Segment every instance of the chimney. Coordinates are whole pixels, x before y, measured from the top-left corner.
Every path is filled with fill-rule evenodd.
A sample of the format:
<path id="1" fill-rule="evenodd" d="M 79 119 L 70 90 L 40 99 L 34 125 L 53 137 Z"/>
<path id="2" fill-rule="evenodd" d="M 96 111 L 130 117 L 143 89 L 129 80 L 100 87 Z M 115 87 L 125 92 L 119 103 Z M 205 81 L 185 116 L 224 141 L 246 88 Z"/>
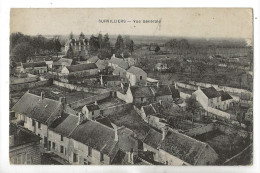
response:
<path id="1" fill-rule="evenodd" d="M 96 105 L 98 105 L 96 100 L 94 103 Z"/>
<path id="2" fill-rule="evenodd" d="M 198 86 L 198 90 L 201 90 L 200 86 Z"/>
<path id="3" fill-rule="evenodd" d="M 167 134 L 168 130 L 168 128 L 166 126 L 162 128 L 162 140 L 164 140 Z"/>
<path id="4" fill-rule="evenodd" d="M 162 105 L 162 100 L 159 100 L 160 105 Z"/>
<path id="5" fill-rule="evenodd" d="M 41 99 L 42 101 L 45 97 L 45 94 L 42 90 L 41 95 Z"/>
<path id="6" fill-rule="evenodd" d="M 59 102 L 61 102 L 63 106 L 64 107 L 65 107 L 67 102 L 66 101 L 66 97 L 60 97 L 59 100 Z"/>
<path id="7" fill-rule="evenodd" d="M 81 114 L 83 113 L 78 112 L 77 115 L 78 116 L 78 120 L 77 125 L 80 125 L 84 119 L 83 115 Z"/>
<path id="8" fill-rule="evenodd" d="M 116 58 L 114 53 L 112 56 L 112 58 Z"/>
<path id="9" fill-rule="evenodd" d="M 104 85 L 103 80 L 103 75 L 101 73 L 100 81 L 102 87 Z"/>
<path id="10" fill-rule="evenodd" d="M 175 89 L 178 89 L 177 83 L 175 81 L 174 83 Z"/>

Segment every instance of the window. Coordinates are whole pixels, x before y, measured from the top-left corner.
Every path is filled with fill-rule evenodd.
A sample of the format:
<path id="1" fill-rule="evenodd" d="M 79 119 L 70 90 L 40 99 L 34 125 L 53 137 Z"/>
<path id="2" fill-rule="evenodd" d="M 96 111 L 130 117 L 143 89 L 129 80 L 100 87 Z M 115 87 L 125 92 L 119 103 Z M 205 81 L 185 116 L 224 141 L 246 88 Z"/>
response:
<path id="1" fill-rule="evenodd" d="M 88 156 L 92 156 L 92 148 L 90 147 L 88 147 Z"/>
<path id="2" fill-rule="evenodd" d="M 88 165 L 87 159 L 84 159 L 84 165 Z"/>
<path id="3" fill-rule="evenodd" d="M 100 160 L 101 162 L 104 161 L 104 154 L 102 153 L 100 153 Z"/>
<path id="4" fill-rule="evenodd" d="M 93 110 L 92 115 L 94 115 L 94 111 Z"/>
<path id="5" fill-rule="evenodd" d="M 142 76 L 140 76 L 140 80 L 142 80 Z"/>
<path id="6" fill-rule="evenodd" d="M 53 142 L 52 145 L 52 149 L 55 150 L 55 142 Z"/>
<path id="7" fill-rule="evenodd" d="M 32 120 L 32 126 L 35 126 L 35 122 L 36 121 Z"/>
<path id="8" fill-rule="evenodd" d="M 88 165 L 91 165 L 91 162 L 88 162 Z"/>
<path id="9" fill-rule="evenodd" d="M 141 102 L 143 102 L 143 97 L 141 97 Z"/>
<path id="10" fill-rule="evenodd" d="M 38 129 L 41 129 L 41 124 L 42 123 L 38 122 Z"/>
<path id="11" fill-rule="evenodd" d="M 78 162 L 78 155 L 75 153 L 73 153 L 73 162 Z"/>
<path id="12" fill-rule="evenodd" d="M 63 135 L 61 135 L 61 141 L 63 141 Z"/>
<path id="13" fill-rule="evenodd" d="M 64 153 L 64 148 L 61 144 L 60 149 L 60 153 Z"/>

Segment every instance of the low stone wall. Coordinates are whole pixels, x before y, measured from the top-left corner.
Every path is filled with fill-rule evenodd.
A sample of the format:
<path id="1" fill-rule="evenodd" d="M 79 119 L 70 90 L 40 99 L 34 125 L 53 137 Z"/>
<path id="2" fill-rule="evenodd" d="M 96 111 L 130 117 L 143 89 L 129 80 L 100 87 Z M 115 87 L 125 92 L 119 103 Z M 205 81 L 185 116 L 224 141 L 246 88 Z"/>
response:
<path id="1" fill-rule="evenodd" d="M 123 104 L 111 107 L 108 108 L 103 110 L 103 115 L 106 116 L 113 114 L 116 112 L 121 112 L 125 110 L 127 110 L 133 106 L 131 103 L 125 103 L 127 104 Z"/>
<path id="2" fill-rule="evenodd" d="M 78 91 L 91 92 L 89 93 L 99 94 L 109 92 L 105 89 L 99 88 L 89 88 L 72 84 L 61 82 L 54 80 L 53 83 L 54 85 L 65 88 L 72 90 Z"/>
<path id="3" fill-rule="evenodd" d="M 232 127 L 234 126 L 231 127 L 227 125 L 221 124 L 216 124 L 217 129 L 222 132 L 228 135 L 238 135 L 243 138 L 247 138 L 248 134 L 248 132 L 244 130 L 236 128 Z"/>
<path id="4" fill-rule="evenodd" d="M 247 90 L 243 89 L 235 88 L 224 86 L 222 86 L 214 84 L 200 82 L 190 81 L 189 83 L 193 85 L 199 86 L 202 87 L 208 88 L 212 86 L 216 88 L 218 90 L 223 90 L 227 92 L 239 94 L 244 93 L 248 93 L 253 95 L 253 93 Z"/>
<path id="5" fill-rule="evenodd" d="M 38 87 L 42 86 L 51 85 L 52 81 L 51 83 L 51 80 L 47 80 L 45 81 L 40 81 L 27 83 L 15 84 L 10 84 L 10 91 L 13 92 L 11 91 L 16 91 L 27 90 L 31 88 Z"/>
<path id="6" fill-rule="evenodd" d="M 185 133 L 186 135 L 191 136 L 201 135 L 212 131 L 215 130 L 215 127 L 213 123 L 209 124 L 207 124 L 207 125 L 195 128 L 189 129 L 189 131 Z"/>
<path id="7" fill-rule="evenodd" d="M 180 92 L 180 98 L 186 99 L 190 97 L 191 97 L 191 95 L 183 92 Z"/>
<path id="8" fill-rule="evenodd" d="M 111 93 L 109 92 L 105 92 L 107 93 L 104 93 L 97 95 L 89 97 L 86 98 L 75 102 L 69 104 L 69 106 L 73 109 L 75 109 L 79 107 L 83 107 L 82 106 L 90 104 L 96 101 L 99 101 L 104 99 L 110 97 Z"/>

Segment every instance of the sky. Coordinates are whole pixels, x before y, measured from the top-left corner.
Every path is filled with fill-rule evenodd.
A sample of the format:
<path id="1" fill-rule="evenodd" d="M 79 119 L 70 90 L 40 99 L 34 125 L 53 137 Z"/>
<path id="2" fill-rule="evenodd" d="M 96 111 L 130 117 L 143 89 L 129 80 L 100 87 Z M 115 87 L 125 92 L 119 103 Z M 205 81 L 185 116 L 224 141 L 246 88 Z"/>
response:
<path id="1" fill-rule="evenodd" d="M 23 9 L 16 8 L 11 10 L 10 15 L 10 32 L 21 32 L 30 35 L 36 35 L 40 34 L 45 35 L 68 35 L 71 31 L 74 34 L 78 34 L 82 32 L 87 35 L 92 34 L 96 34 L 100 32 L 103 34 L 107 33 L 113 35 L 121 34 L 124 35 L 140 35 L 163 36 L 184 37 L 207 38 L 244 38 L 251 39 L 253 30 L 252 17 L 252 10 L 247 8 L 186 8 L 144 9 L 103 9 L 46 9 L 33 9 L 31 8 Z M 127 23 L 100 23 L 99 20 L 125 20 Z M 160 20 L 162 23 L 143 23 L 143 20 Z M 134 20 L 140 20 L 142 23 L 135 23 Z"/>

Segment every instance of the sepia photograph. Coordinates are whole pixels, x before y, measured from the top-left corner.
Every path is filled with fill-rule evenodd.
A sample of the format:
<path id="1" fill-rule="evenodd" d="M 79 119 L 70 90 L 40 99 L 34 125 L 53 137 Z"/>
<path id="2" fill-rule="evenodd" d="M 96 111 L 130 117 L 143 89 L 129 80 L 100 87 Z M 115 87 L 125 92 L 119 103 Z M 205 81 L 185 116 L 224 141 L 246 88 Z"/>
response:
<path id="1" fill-rule="evenodd" d="M 254 17 L 252 8 L 10 8 L 9 63 L 9 164 L 14 165 L 133 165 L 182 166 L 250 166 L 254 165 L 253 140 L 254 47 Z"/>

